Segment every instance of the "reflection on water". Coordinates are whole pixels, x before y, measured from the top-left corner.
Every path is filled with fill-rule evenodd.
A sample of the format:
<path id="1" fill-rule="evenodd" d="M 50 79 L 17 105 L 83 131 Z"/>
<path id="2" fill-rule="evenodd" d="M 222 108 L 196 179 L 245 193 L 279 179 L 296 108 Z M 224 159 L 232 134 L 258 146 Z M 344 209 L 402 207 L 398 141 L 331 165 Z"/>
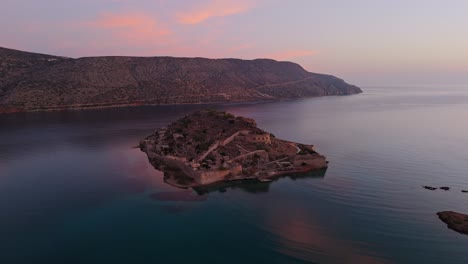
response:
<path id="1" fill-rule="evenodd" d="M 357 243 L 350 241 L 343 237 L 330 235 L 334 230 L 327 230 L 314 213 L 307 212 L 305 208 L 294 203 L 280 202 L 279 206 L 271 209 L 268 213 L 264 227 L 267 231 L 274 235 L 274 239 L 277 243 L 277 250 L 282 253 L 309 262 L 317 261 L 321 263 L 390 263 L 390 262 L 377 256 L 368 249 L 365 242 Z M 284 214 L 283 210 L 279 209 L 286 207 L 291 208 L 288 214 Z M 327 220 L 333 222 L 334 218 Z M 340 217 L 339 214 L 333 217 Z M 351 227 L 354 223 L 349 223 Z"/>
<path id="2" fill-rule="evenodd" d="M 229 189 L 236 190 L 241 190 L 250 193 L 261 193 L 268 192 L 271 184 L 278 180 L 282 178 L 287 178 L 293 180 L 303 179 L 320 178 L 324 178 L 327 169 L 318 169 L 320 170 L 311 171 L 306 173 L 296 174 L 274 177 L 267 181 L 260 181 L 256 179 L 250 179 L 234 181 L 226 182 L 215 183 L 210 185 L 194 187 L 193 189 L 200 195 L 209 194 L 207 193 L 215 192 L 226 193 Z"/>
<path id="3" fill-rule="evenodd" d="M 190 191 L 175 191 L 171 192 L 161 192 L 153 193 L 151 196 L 152 199 L 160 201 L 172 201 L 179 202 L 202 201 L 206 200 L 207 197 L 202 195 L 195 195 Z"/>
<path id="4" fill-rule="evenodd" d="M 0 263 L 182 263 L 203 261 L 209 263 L 468 263 L 468 238 L 450 230 L 436 217 L 435 212 L 449 210 L 468 212 L 467 196 L 458 190 L 468 189 L 468 122 L 468 90 L 367 88 L 366 93 L 354 96 L 317 98 L 270 103 L 211 106 L 256 119 L 259 126 L 287 140 L 312 144 L 330 161 L 328 171 L 298 178 L 293 175 L 276 179 L 272 182 L 242 182 L 232 185 L 226 183 L 210 186 L 195 191 L 177 189 L 165 183 L 161 172 L 154 170 L 144 153 L 134 148 L 140 139 L 176 119 L 206 106 L 177 106 L 110 109 L 52 113 L 35 113 L 0 116 Z M 452 187 L 448 192 L 428 192 L 421 185 Z"/>

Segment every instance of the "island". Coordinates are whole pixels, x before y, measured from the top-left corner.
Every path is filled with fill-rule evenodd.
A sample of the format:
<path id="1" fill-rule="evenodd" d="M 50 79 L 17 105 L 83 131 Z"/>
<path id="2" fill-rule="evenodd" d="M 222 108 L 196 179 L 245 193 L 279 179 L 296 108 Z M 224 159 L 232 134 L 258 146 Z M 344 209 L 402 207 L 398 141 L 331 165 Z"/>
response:
<path id="1" fill-rule="evenodd" d="M 436 213 L 440 219 L 441 220 L 447 224 L 448 228 L 449 228 L 457 232 L 468 235 L 468 215 L 452 211 L 445 211 L 441 212 Z"/>
<path id="2" fill-rule="evenodd" d="M 348 95 L 362 93 L 361 89 L 338 78 L 330 75 L 308 72 L 297 63 L 261 58 L 263 59 L 246 60 L 231 58 L 223 59 L 160 57 L 140 57 L 108 56 L 73 58 L 34 53 L 4 48 L 0 47 L 0 114 L 6 113 L 84 109 L 143 106 L 151 105 L 202 104 L 242 102 L 267 101 L 337 95 Z"/>
<path id="3" fill-rule="evenodd" d="M 326 157 L 316 152 L 313 145 L 302 144 L 279 139 L 272 134 L 257 127 L 256 122 L 252 119 L 231 114 L 226 112 L 211 110 L 201 110 L 184 117 L 167 126 L 156 131 L 141 141 L 139 145 L 141 150 L 146 153 L 151 164 L 157 169 L 164 172 L 164 180 L 171 185 L 184 188 L 202 186 L 223 182 L 243 181 L 245 180 L 270 181 L 277 176 L 307 173 L 316 170 L 323 170 L 329 166 Z"/>

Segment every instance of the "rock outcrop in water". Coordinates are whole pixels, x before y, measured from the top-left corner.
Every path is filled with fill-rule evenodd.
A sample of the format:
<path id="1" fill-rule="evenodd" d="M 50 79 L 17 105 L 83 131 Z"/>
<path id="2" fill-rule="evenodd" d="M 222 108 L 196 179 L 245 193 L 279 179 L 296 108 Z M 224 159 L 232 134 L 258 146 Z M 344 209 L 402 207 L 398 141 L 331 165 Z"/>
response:
<path id="1" fill-rule="evenodd" d="M 273 135 L 257 127 L 255 121 L 251 119 L 213 110 L 202 110 L 178 120 L 166 128 L 160 129 L 140 142 L 140 149 L 147 153 L 149 160 L 155 168 L 164 172 L 166 182 L 179 187 L 196 187 L 226 181 L 236 181 L 250 179 L 262 181 L 268 181 L 278 175 L 305 173 L 315 170 L 327 168 L 326 158 L 315 151 L 312 145 L 301 144 L 278 139 Z"/>
<path id="2" fill-rule="evenodd" d="M 423 186 L 423 188 L 429 190 L 434 191 L 438 189 L 437 187 L 427 186 Z"/>
<path id="3" fill-rule="evenodd" d="M 298 64 L 267 59 L 246 60 L 234 59 L 178 58 L 170 57 L 89 57 L 76 59 L 18 51 L 0 47 L 0 113 L 14 112 L 126 106 L 172 104 L 188 104 L 272 100 L 332 95 L 347 95 L 363 92 L 357 87 L 346 83 L 342 80 L 332 76 L 307 72 Z"/>
<path id="4" fill-rule="evenodd" d="M 451 211 L 443 211 L 445 212 L 441 212 L 437 213 L 437 214 L 441 220 L 447 224 L 448 228 L 449 228 L 457 232 L 468 235 L 468 215 L 463 214 Z"/>

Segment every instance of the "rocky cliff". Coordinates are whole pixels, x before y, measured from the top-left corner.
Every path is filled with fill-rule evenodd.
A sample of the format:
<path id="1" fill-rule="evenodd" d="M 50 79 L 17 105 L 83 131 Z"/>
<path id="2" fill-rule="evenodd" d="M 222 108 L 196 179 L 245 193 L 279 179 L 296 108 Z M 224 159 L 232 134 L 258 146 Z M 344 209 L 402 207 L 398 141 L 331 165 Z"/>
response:
<path id="1" fill-rule="evenodd" d="M 89 57 L 76 59 L 18 51 L 0 47 L 0 113 L 30 111 L 139 105 L 166 104 L 184 104 L 272 100 L 332 95 L 348 95 L 362 92 L 359 88 L 333 76 L 307 72 L 300 65 L 290 62 L 281 62 L 268 59 L 245 60 L 233 59 L 180 58 L 168 57 Z"/>

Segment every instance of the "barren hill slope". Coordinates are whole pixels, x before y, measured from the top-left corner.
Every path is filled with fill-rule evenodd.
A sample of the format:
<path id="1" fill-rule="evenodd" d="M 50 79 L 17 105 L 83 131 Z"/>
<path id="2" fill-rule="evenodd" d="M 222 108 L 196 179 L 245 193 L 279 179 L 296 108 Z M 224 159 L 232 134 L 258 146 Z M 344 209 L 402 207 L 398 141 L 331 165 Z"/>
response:
<path id="1" fill-rule="evenodd" d="M 32 53 L 0 48 L 0 112 L 9 112 L 68 109 L 92 107 L 104 107 L 134 105 L 203 103 L 269 100 L 331 95 L 343 95 L 361 93 L 361 89 L 333 76 L 307 72 L 300 65 L 289 62 L 280 62 L 268 59 L 245 60 L 233 59 L 180 58 L 168 57 L 88 57 L 75 59 Z"/>

